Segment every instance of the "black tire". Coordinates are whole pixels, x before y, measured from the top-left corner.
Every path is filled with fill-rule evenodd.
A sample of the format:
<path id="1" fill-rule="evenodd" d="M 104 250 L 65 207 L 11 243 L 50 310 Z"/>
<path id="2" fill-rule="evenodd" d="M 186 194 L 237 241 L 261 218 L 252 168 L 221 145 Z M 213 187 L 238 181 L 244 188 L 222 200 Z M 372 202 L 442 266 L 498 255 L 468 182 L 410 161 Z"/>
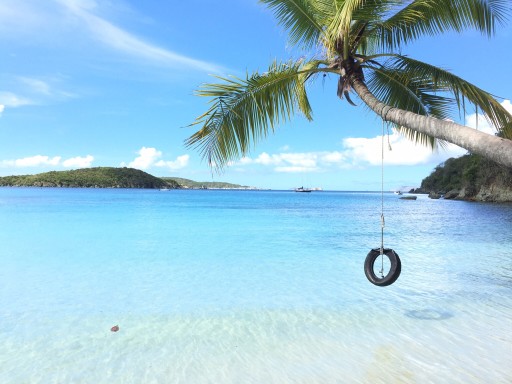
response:
<path id="1" fill-rule="evenodd" d="M 370 251 L 367 256 L 365 260 L 364 267 L 365 274 L 368 280 L 373 284 L 379 286 L 388 286 L 392 284 L 397 280 L 400 275 L 401 271 L 401 261 L 398 255 L 394 250 L 387 248 L 383 248 L 383 254 L 389 258 L 391 264 L 389 272 L 387 275 L 381 278 L 376 275 L 374 271 L 374 266 L 375 262 L 380 255 L 380 248 L 375 248 Z"/>

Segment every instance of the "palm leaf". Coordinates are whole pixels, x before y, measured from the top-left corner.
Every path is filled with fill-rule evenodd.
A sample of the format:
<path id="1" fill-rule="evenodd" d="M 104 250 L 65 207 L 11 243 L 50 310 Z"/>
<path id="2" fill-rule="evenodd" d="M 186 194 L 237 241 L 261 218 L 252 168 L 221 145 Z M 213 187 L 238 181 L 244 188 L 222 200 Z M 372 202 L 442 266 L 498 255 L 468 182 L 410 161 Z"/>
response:
<path id="1" fill-rule="evenodd" d="M 247 154 L 250 150 L 250 146 L 266 136 L 278 124 L 289 120 L 298 108 L 308 120 L 312 119 L 310 106 L 305 87 L 305 82 L 308 74 L 317 72 L 321 62 L 296 62 L 281 64 L 274 63 L 265 74 L 254 73 L 244 79 L 219 77 L 221 83 L 204 85 L 196 94 L 200 96 L 212 98 L 210 109 L 204 114 L 198 117 L 192 125 L 202 125 L 202 128 L 186 141 L 186 145 L 190 147 L 199 147 L 203 157 L 207 159 L 210 165 L 214 165 L 221 168 L 229 161 Z"/>
<path id="2" fill-rule="evenodd" d="M 509 9 L 503 1 L 489 0 L 415 0 L 405 7 L 397 8 L 389 18 L 381 23 L 375 24 L 373 36 L 375 44 L 389 50 L 394 50 L 411 41 L 425 35 L 433 36 L 451 30 L 458 32 L 471 28 L 490 36 L 495 33 L 496 23 L 503 23 L 508 15 Z"/>
<path id="3" fill-rule="evenodd" d="M 512 116 L 494 97 L 494 96 L 446 70 L 424 63 L 420 61 L 397 55 L 393 60 L 392 66 L 401 71 L 408 73 L 413 73 L 419 78 L 423 79 L 422 87 L 429 92 L 449 92 L 453 94 L 455 102 L 460 112 L 465 112 L 467 101 L 475 105 L 483 111 L 489 123 L 508 138 L 512 138 Z"/>
<path id="4" fill-rule="evenodd" d="M 347 58 L 350 52 L 350 32 L 353 13 L 360 7 L 364 0 L 333 0 L 335 12 L 330 20 L 326 30 L 326 41 L 324 42 L 329 52 L 339 55 L 345 58 Z"/>
<path id="5" fill-rule="evenodd" d="M 403 72 L 382 66 L 373 70 L 367 78 L 367 84 L 372 93 L 382 101 L 391 106 L 413 112 L 418 114 L 434 116 L 440 118 L 447 118 L 452 108 L 453 100 L 439 95 L 433 95 L 423 91 L 421 82 L 414 79 L 405 80 L 406 76 Z M 412 131 L 402 127 L 395 127 L 410 139 L 420 144 L 435 148 L 439 146 L 444 146 L 444 143 L 430 136 Z"/>
<path id="6" fill-rule="evenodd" d="M 316 1 L 306 0 L 260 0 L 260 2 L 265 4 L 273 11 L 275 16 L 281 25 L 289 31 L 289 37 L 291 45 L 302 45 L 306 50 L 318 44 L 323 33 L 322 22 L 322 14 L 317 6 Z M 329 9 L 324 6 L 323 9 Z"/>
<path id="7" fill-rule="evenodd" d="M 409 72 L 385 64 L 377 67 L 372 65 L 372 71 L 368 77 L 367 82 L 368 88 L 382 101 L 392 106 L 410 111 L 418 114 L 431 116 L 444 119 L 451 117 L 453 110 L 454 99 L 437 93 L 433 93 L 432 87 L 429 83 L 429 79 L 426 80 L 417 76 L 417 74 Z M 367 63 L 364 67 L 368 67 Z"/>

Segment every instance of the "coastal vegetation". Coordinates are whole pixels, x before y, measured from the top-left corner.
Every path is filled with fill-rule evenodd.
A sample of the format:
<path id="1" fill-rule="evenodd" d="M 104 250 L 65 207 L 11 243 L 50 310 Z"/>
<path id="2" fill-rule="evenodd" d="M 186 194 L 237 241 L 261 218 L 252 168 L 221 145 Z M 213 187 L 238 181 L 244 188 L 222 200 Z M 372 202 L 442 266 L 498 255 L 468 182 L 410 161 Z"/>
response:
<path id="1" fill-rule="evenodd" d="M 203 84 L 196 95 L 209 98 L 209 109 L 190 125 L 201 127 L 186 142 L 187 146 L 198 148 L 211 167 L 221 168 L 231 161 L 247 155 L 253 144 L 269 135 L 279 124 L 289 121 L 296 112 L 312 121 L 312 110 L 308 95 L 310 82 L 319 76 L 334 76 L 338 81 L 337 96 L 353 105 L 351 98 L 354 91 L 364 105 L 413 141 L 434 147 L 450 142 L 505 166 L 512 167 L 512 115 L 489 93 L 444 69 L 412 58 L 402 54 L 406 45 L 424 36 L 436 36 L 450 32 L 462 33 L 466 30 L 475 30 L 491 38 L 498 26 L 508 20 L 511 10 L 511 0 L 415 0 L 407 1 L 385 0 L 334 0 L 260 0 L 273 12 L 278 21 L 289 33 L 290 46 L 301 50 L 299 59 L 273 63 L 263 73 L 255 72 L 243 78 L 217 76 L 219 83 Z M 502 136 L 488 134 L 456 123 L 451 120 L 456 113 L 465 114 L 469 103 L 485 116 Z M 343 120 L 340 115 L 339 121 L 342 126 Z"/>
<path id="2" fill-rule="evenodd" d="M 183 178 L 165 177 L 159 178 L 140 170 L 131 168 L 100 167 L 63 171 L 54 171 L 31 175 L 10 176 L 0 177 L 0 187 L 56 187 L 79 188 L 133 188 L 156 189 L 179 189 L 183 188 L 192 189 L 255 189 L 252 187 L 223 182 L 198 182 L 188 179 Z"/>
<path id="3" fill-rule="evenodd" d="M 169 182 L 174 182 L 178 184 L 181 188 L 198 189 L 254 189 L 253 187 L 245 186 L 224 182 L 211 182 L 205 181 L 199 182 L 184 178 L 170 177 L 162 177 L 162 180 Z"/>
<path id="4" fill-rule="evenodd" d="M 412 191 L 416 193 L 428 193 L 431 198 L 438 198 L 442 196 L 447 199 L 457 199 L 483 201 L 506 202 L 512 201 L 512 169 L 501 166 L 481 156 L 473 154 L 468 154 L 458 158 L 451 158 L 442 163 L 435 168 L 430 175 L 423 180 L 420 188 Z"/>
<path id="5" fill-rule="evenodd" d="M 180 188 L 179 184 L 172 180 L 165 181 L 140 170 L 131 168 L 99 167 L 64 171 L 54 171 L 32 175 L 10 176 L 0 177 L 0 186 L 48 187 L 89 188 Z"/>

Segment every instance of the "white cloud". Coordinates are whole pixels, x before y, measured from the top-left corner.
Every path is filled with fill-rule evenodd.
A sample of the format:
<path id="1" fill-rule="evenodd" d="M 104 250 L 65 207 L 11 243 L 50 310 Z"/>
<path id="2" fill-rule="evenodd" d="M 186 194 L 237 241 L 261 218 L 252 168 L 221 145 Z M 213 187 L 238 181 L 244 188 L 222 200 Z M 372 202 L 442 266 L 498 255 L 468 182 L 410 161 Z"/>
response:
<path id="1" fill-rule="evenodd" d="M 4 112 L 5 106 L 3 104 L 0 104 L 0 115 L 1 117 L 3 110 Z"/>
<path id="2" fill-rule="evenodd" d="M 126 163 L 122 163 L 121 166 L 126 166 L 143 170 L 146 170 L 152 167 L 161 167 L 168 168 L 172 170 L 182 169 L 188 165 L 190 157 L 189 155 L 182 155 L 177 157 L 176 160 L 170 161 L 162 160 L 161 157 L 163 156 L 162 152 L 152 147 L 142 147 L 138 152 L 139 156 L 131 162 L 126 165 Z"/>
<path id="3" fill-rule="evenodd" d="M 19 77 L 20 81 L 24 84 L 29 87 L 29 88 L 32 92 L 41 94 L 46 95 L 51 95 L 51 89 L 50 85 L 46 82 L 42 80 L 33 78 L 23 77 Z"/>
<path id="4" fill-rule="evenodd" d="M 282 173 L 296 173 L 309 171 L 309 172 L 318 170 L 317 164 L 320 154 L 311 152 L 309 153 L 282 153 L 269 155 L 268 153 L 264 152 L 254 159 L 247 157 L 243 158 L 235 164 L 243 166 L 253 164 L 274 167 L 274 171 Z"/>
<path id="5" fill-rule="evenodd" d="M 311 172 L 316 170 L 317 169 L 306 168 L 308 167 L 290 166 L 284 166 L 282 167 L 276 167 L 275 166 L 274 171 L 278 173 L 294 173 Z"/>
<path id="6" fill-rule="evenodd" d="M 43 155 L 36 155 L 28 157 L 12 160 L 6 160 L 0 161 L 0 166 L 6 168 L 6 167 L 17 168 L 41 168 L 50 167 L 54 168 L 59 167 L 66 167 L 83 168 L 90 167 L 95 157 L 89 155 L 82 157 L 79 156 L 67 159 L 62 161 L 62 156 L 57 156 L 51 157 Z"/>
<path id="7" fill-rule="evenodd" d="M 183 156 L 178 156 L 176 160 L 174 161 L 165 161 L 161 160 L 155 163 L 155 166 L 168 168 L 172 170 L 176 170 L 181 169 L 187 166 L 189 161 L 190 156 L 188 155 L 181 155 Z"/>
<path id="8" fill-rule="evenodd" d="M 7 31 L 30 34 L 28 32 L 42 27 L 46 22 L 49 15 L 40 6 L 43 2 L 11 0 L 3 0 L 0 3 L 0 31 Z"/>
<path id="9" fill-rule="evenodd" d="M 11 92 L 0 92 L 0 104 L 1 104 L 5 107 L 19 107 L 21 106 L 34 104 L 35 103 L 31 100 L 23 97 L 21 97 Z"/>
<path id="10" fill-rule="evenodd" d="M 512 104 L 510 100 L 505 100 L 501 103 L 502 105 L 508 112 L 512 113 Z"/>
<path id="11" fill-rule="evenodd" d="M 278 173 L 323 172 L 333 168 L 362 168 L 370 166 L 380 166 L 382 161 L 382 146 L 384 138 L 384 165 L 407 166 L 430 164 L 436 165 L 451 157 L 458 157 L 467 153 L 467 150 L 452 144 L 448 144 L 444 147 L 434 151 L 430 148 L 422 145 L 416 144 L 400 134 L 394 129 L 389 135 L 366 138 L 345 138 L 342 142 L 342 149 L 337 151 L 329 151 L 298 153 L 283 153 L 271 154 L 264 152 L 254 158 L 244 157 L 233 165 L 239 169 L 248 167 L 261 166 L 269 168 Z M 482 115 L 478 115 L 478 129 L 493 134 L 494 130 L 489 127 Z M 467 116 L 467 126 L 476 127 L 476 114 Z M 501 105 L 512 113 L 512 103 L 506 99 Z M 282 147 L 283 152 L 289 148 Z"/>
<path id="12" fill-rule="evenodd" d="M 369 166 L 381 166 L 382 156 L 382 135 L 372 138 L 347 138 L 342 141 L 343 149 L 338 151 L 329 151 L 294 153 L 282 153 L 274 154 L 262 153 L 255 158 L 246 157 L 234 164 L 239 167 L 258 166 L 256 165 L 272 168 L 274 172 L 283 173 L 323 172 L 333 168 L 363 168 Z M 451 157 L 455 157 L 465 154 L 467 151 L 454 145 L 449 144 L 446 149 L 440 149 L 434 153 L 430 148 L 415 144 L 394 130 L 389 136 L 384 136 L 384 164 L 389 165 L 402 165 L 437 164 Z M 389 151 L 388 140 L 392 149 Z"/>
<path id="13" fill-rule="evenodd" d="M 321 172 L 333 167 L 340 168 L 348 168 L 372 166 L 380 166 L 382 161 L 382 143 L 384 138 L 384 165 L 409 166 L 427 164 L 438 164 L 451 157 L 458 157 L 467 153 L 467 150 L 452 144 L 447 144 L 445 148 L 440 148 L 434 152 L 428 147 L 414 143 L 393 129 L 390 135 L 378 136 L 371 138 L 345 138 L 342 142 L 343 149 L 339 151 L 309 152 L 305 153 L 282 153 L 274 154 L 262 153 L 255 158 L 245 157 L 235 164 L 240 167 L 259 165 L 267 167 L 272 167 L 275 172 L 286 172 L 290 173 L 297 172 Z M 483 116 L 478 115 L 478 129 L 488 133 L 494 134 L 494 129 L 489 126 Z M 467 116 L 466 124 L 471 127 L 476 127 L 476 114 Z M 502 102 L 504 108 L 512 113 L 512 104 L 509 99 Z"/>
<path id="14" fill-rule="evenodd" d="M 478 120 L 477 118 L 477 114 L 473 113 L 466 116 L 466 120 L 465 124 L 469 127 L 476 128 L 480 131 L 486 133 L 493 135 L 496 134 L 496 129 L 490 125 L 482 113 L 478 114 Z M 506 110 L 512 114 L 512 104 L 510 100 L 504 100 L 501 104 Z"/>
<path id="15" fill-rule="evenodd" d="M 150 43 L 118 27 L 107 20 L 95 14 L 94 11 L 97 7 L 97 3 L 93 1 L 56 0 L 75 16 L 84 23 L 91 35 L 103 44 L 109 46 L 114 49 L 130 55 L 148 60 L 152 62 L 175 67 L 177 66 L 186 69 L 190 68 L 203 71 L 218 73 L 222 70 L 219 66 L 208 62 L 191 58 L 160 47 Z"/>
<path id="16" fill-rule="evenodd" d="M 384 136 L 384 164 L 399 165 L 415 165 L 440 162 L 450 157 L 456 157 L 465 154 L 466 150 L 452 144 L 448 144 L 446 148 L 433 151 L 428 147 L 414 143 L 394 130 L 389 136 Z M 382 136 L 378 136 L 373 138 L 347 138 L 343 140 L 343 155 L 352 165 L 380 165 L 382 161 Z"/>
<path id="17" fill-rule="evenodd" d="M 55 166 L 59 164 L 61 157 L 57 156 L 51 158 L 47 156 L 36 155 L 36 156 L 19 159 L 15 161 L 15 167 L 26 167 L 45 166 L 49 165 L 50 166 Z"/>
<path id="18" fill-rule="evenodd" d="M 159 151 L 152 147 L 148 148 L 143 146 L 138 152 L 139 156 L 132 161 L 133 162 L 128 163 L 128 167 L 144 170 L 149 168 L 162 156 L 162 152 Z"/>
<path id="19" fill-rule="evenodd" d="M 346 161 L 346 155 L 341 152 L 337 151 L 333 151 L 335 152 L 327 152 L 321 155 L 321 162 L 329 164 L 340 164 Z"/>
<path id="20" fill-rule="evenodd" d="M 273 165 L 280 164 L 281 162 L 280 155 L 273 155 L 271 156 L 265 152 L 261 154 L 253 161 L 256 163 L 266 165 Z"/>
<path id="21" fill-rule="evenodd" d="M 282 153 L 269 155 L 268 153 L 264 152 L 254 159 L 247 157 L 243 158 L 235 164 L 245 165 L 252 164 L 257 164 L 267 166 L 275 166 L 276 171 L 283 172 L 300 172 L 306 170 L 312 170 L 316 169 L 317 165 L 318 154 L 314 153 Z"/>
<path id="22" fill-rule="evenodd" d="M 34 156 L 18 159 L 14 160 L 3 160 L 1 163 L 3 167 L 12 167 L 21 168 L 32 167 L 51 166 L 55 166 L 59 165 L 61 158 L 60 156 L 56 156 L 51 158 L 49 156 L 38 155 Z"/>
<path id="23" fill-rule="evenodd" d="M 281 160 L 286 163 L 290 164 L 294 167 L 298 167 L 302 168 L 311 169 L 316 168 L 318 159 L 318 155 L 314 153 L 285 153 L 280 155 Z"/>
<path id="24" fill-rule="evenodd" d="M 79 33 L 79 38 L 88 37 L 111 49 L 152 63 L 186 70 L 190 69 L 215 73 L 225 72 L 224 68 L 213 63 L 186 56 L 147 41 L 114 24 L 105 14 L 117 16 L 121 14 L 118 10 L 126 11 L 128 5 L 104 1 L 84 0 L 56 0 L 52 1 L 30 0 L 1 0 L 0 5 L 0 39 L 8 37 L 12 40 L 13 35 L 26 40 L 39 43 L 47 41 L 53 46 L 57 40 L 60 44 L 64 38 L 69 38 L 72 42 Z"/>
<path id="25" fill-rule="evenodd" d="M 88 155 L 84 157 L 75 157 L 67 159 L 62 162 L 63 167 L 76 168 L 87 168 L 91 166 L 94 159 L 93 155 Z"/>

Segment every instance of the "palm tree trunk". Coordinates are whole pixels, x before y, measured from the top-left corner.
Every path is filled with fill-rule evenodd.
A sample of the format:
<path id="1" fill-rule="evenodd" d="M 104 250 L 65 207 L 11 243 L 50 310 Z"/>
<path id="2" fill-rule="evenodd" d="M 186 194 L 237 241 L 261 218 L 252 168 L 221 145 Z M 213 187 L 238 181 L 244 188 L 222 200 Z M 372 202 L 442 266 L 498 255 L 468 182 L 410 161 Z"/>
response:
<path id="1" fill-rule="evenodd" d="M 420 115 L 397 108 L 392 107 L 381 102 L 372 94 L 361 80 L 355 78 L 352 83 L 353 88 L 366 105 L 386 121 L 389 121 L 397 124 L 442 140 L 452 143 L 465 149 L 472 153 L 478 154 L 506 167 L 512 168 L 512 140 L 505 139 L 500 137 L 484 133 L 471 128 L 448 121 L 426 116 Z"/>

